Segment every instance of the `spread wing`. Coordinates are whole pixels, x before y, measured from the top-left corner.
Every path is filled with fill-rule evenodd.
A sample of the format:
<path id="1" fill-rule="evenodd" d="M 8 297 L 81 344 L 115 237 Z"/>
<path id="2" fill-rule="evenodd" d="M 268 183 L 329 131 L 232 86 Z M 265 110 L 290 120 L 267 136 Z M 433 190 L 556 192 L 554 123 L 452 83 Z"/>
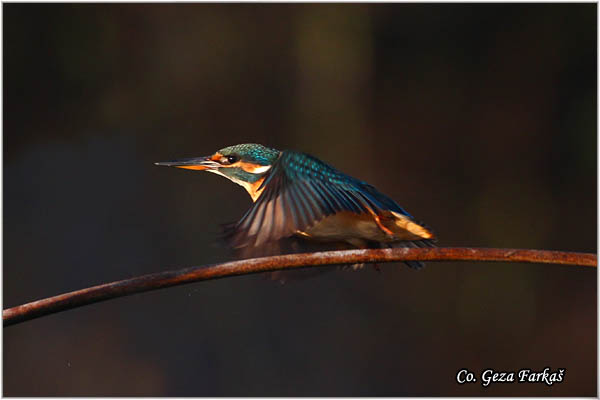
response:
<path id="1" fill-rule="evenodd" d="M 264 243 L 291 236 L 299 231 L 303 231 L 325 217 L 343 211 L 348 211 L 356 213 L 368 213 L 376 215 L 382 210 L 394 211 L 410 217 L 410 215 L 391 199 L 377 191 L 373 186 L 344 174 L 330 166 L 307 154 L 285 151 L 274 164 L 262 184 L 263 191 L 252 207 L 237 224 L 231 226 L 227 234 L 234 247 L 258 246 Z"/>

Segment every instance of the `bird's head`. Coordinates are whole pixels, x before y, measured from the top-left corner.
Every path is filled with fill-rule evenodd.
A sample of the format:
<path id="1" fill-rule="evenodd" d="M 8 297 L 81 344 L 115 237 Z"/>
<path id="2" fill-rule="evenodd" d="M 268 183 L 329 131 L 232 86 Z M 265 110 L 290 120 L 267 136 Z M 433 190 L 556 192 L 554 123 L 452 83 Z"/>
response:
<path id="1" fill-rule="evenodd" d="M 266 174 L 280 155 L 280 151 L 257 144 L 240 144 L 221 149 L 209 156 L 183 159 L 167 162 L 162 162 L 154 163 L 157 165 L 212 172 L 225 177 L 245 188 L 253 199 L 255 201 L 260 194 L 258 189 Z"/>

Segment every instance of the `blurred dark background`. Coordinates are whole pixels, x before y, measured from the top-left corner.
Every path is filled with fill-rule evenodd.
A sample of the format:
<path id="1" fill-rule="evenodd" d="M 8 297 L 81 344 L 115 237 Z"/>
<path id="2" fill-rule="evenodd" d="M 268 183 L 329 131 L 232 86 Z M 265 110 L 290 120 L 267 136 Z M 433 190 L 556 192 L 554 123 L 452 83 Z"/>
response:
<path id="1" fill-rule="evenodd" d="M 252 203 L 243 189 L 214 175 L 155 167 L 152 162 L 208 154 L 228 145 L 253 141 L 277 148 L 306 151 L 374 185 L 438 232 L 439 245 L 532 248 L 596 252 L 596 108 L 596 4 L 444 4 L 76 4 L 44 5 L 4 4 L 4 307 L 110 281 L 163 270 L 228 260 L 229 251 L 214 244 L 220 224 L 237 220 Z M 339 271 L 281 286 L 255 275 L 189 285 L 129 297 L 72 310 L 4 329 L 4 396 L 82 395 L 209 396 L 360 396 L 447 395 L 596 396 L 596 270 L 577 267 L 526 264 L 430 262 L 420 273 L 397 265 L 383 265 L 383 273 Z M 549 387 L 539 384 L 456 385 L 457 370 L 542 368 L 566 368 L 565 382 Z"/>

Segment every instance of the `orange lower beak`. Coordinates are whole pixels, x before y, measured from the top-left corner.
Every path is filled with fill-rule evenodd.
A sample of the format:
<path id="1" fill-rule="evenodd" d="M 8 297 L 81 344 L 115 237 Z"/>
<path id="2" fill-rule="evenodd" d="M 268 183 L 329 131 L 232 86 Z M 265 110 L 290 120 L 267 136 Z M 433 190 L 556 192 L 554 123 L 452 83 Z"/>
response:
<path id="1" fill-rule="evenodd" d="M 166 162 L 158 162 L 154 165 L 167 166 L 180 168 L 194 170 L 204 170 L 217 169 L 221 165 L 207 157 L 199 157 L 195 158 L 183 159 L 174 161 Z"/>
<path id="2" fill-rule="evenodd" d="M 181 165 L 183 166 L 176 166 L 174 167 L 180 168 L 194 170 L 205 170 L 209 169 L 209 167 L 201 165 L 193 165 L 187 166 Z"/>

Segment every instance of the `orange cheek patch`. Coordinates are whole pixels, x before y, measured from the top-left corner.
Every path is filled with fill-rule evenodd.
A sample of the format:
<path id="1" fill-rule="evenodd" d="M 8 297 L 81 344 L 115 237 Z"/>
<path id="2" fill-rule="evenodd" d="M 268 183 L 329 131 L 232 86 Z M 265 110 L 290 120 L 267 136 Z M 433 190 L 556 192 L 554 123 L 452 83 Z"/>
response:
<path id="1" fill-rule="evenodd" d="M 255 169 L 255 166 L 252 164 L 251 163 L 239 162 L 237 166 L 239 167 L 243 170 L 250 173 Z"/>

